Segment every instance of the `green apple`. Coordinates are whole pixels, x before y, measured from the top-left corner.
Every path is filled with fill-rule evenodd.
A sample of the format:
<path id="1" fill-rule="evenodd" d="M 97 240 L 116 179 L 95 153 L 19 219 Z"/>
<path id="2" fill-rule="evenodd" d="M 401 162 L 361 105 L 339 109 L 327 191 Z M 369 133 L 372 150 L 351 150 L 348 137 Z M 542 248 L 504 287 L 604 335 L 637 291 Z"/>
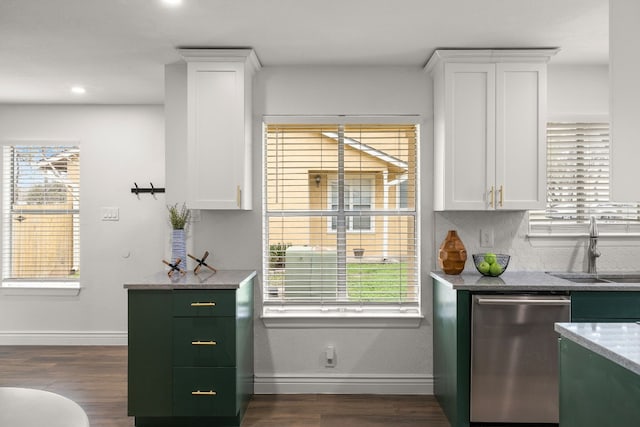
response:
<path id="1" fill-rule="evenodd" d="M 485 261 L 484 261 L 478 264 L 478 270 L 483 274 L 489 274 L 491 265 Z"/>
<path id="2" fill-rule="evenodd" d="M 484 257 L 484 261 L 491 265 L 495 264 L 497 260 L 497 259 L 496 255 L 493 253 L 486 253 Z"/>
<path id="3" fill-rule="evenodd" d="M 497 276 L 501 274 L 503 271 L 502 267 L 497 263 L 494 263 L 490 265 L 489 273 L 493 276 Z"/>

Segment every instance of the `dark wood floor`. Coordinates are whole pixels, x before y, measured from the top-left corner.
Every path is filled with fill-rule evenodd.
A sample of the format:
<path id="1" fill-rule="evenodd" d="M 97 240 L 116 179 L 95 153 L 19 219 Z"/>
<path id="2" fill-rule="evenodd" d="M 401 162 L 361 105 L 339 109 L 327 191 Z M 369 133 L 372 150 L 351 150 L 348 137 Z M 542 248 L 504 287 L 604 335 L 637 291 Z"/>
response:
<path id="1" fill-rule="evenodd" d="M 127 362 L 126 347 L 112 346 L 0 346 L 0 386 L 37 388 L 61 394 L 77 402 L 87 413 L 92 427 L 133 427 L 133 418 L 127 416 Z M 241 427 L 372 427 L 376 426 L 395 427 L 445 427 L 449 426 L 438 404 L 432 396 L 358 395 L 254 395 Z"/>

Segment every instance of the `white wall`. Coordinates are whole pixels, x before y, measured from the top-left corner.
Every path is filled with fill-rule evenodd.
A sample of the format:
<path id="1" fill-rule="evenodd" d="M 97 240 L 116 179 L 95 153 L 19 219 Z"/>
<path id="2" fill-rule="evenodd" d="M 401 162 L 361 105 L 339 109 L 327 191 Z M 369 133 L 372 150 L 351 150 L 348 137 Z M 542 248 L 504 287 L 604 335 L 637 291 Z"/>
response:
<path id="1" fill-rule="evenodd" d="M 609 110 L 609 78 L 607 65 L 555 65 L 551 64 L 548 68 L 548 115 L 550 120 L 564 120 L 596 118 L 607 118 Z"/>
<path id="2" fill-rule="evenodd" d="M 134 182 L 147 188 L 152 181 L 155 187 L 164 187 L 164 134 L 162 106 L 75 106 L 53 105 L 0 105 L 0 140 L 71 140 L 79 142 L 81 151 L 81 290 L 78 296 L 15 296 L 0 292 L 0 344 L 18 343 L 23 344 L 126 344 L 127 317 L 126 312 L 126 292 L 122 286 L 125 280 L 162 268 L 161 261 L 169 232 L 164 195 L 140 195 L 139 199 L 129 191 Z M 117 223 L 101 221 L 101 207 L 119 207 L 120 219 Z"/>
<path id="3" fill-rule="evenodd" d="M 422 237 L 425 242 L 432 242 L 431 212 L 432 180 L 429 175 L 431 152 L 432 117 L 431 81 L 420 68 L 401 68 L 265 67 L 258 73 L 254 86 L 254 179 L 253 210 L 248 212 L 202 212 L 202 220 L 194 229 L 196 252 L 212 250 L 215 265 L 220 268 L 242 268 L 261 269 L 261 209 L 261 155 L 262 151 L 261 126 L 263 115 L 350 115 L 409 114 L 418 115 L 422 125 L 421 164 L 424 169 L 422 201 L 423 222 Z M 418 328 L 266 328 L 258 316 L 255 325 L 255 363 L 257 392 L 330 392 L 427 393 L 432 391 L 431 361 L 430 288 L 427 272 L 431 269 L 431 245 L 423 245 L 422 260 L 425 267 L 423 275 L 423 304 L 425 308 L 425 319 Z M 321 358 L 324 347 L 330 343 L 336 346 L 337 364 L 336 368 L 325 368 Z M 257 289 L 256 302 L 262 299 Z M 261 313 L 259 303 L 255 314 Z"/>

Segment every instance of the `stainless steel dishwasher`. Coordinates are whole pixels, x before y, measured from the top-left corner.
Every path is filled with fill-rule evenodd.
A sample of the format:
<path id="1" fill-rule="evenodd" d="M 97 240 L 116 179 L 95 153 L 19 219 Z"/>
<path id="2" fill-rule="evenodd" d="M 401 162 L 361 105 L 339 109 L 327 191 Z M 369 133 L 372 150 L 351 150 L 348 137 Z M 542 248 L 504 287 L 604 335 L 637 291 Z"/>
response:
<path id="1" fill-rule="evenodd" d="M 570 322 L 570 297 L 566 295 L 546 294 L 491 294 L 473 296 L 471 335 L 471 379 L 470 422 L 505 423 L 558 423 L 558 337 L 554 329 L 554 322 Z"/>

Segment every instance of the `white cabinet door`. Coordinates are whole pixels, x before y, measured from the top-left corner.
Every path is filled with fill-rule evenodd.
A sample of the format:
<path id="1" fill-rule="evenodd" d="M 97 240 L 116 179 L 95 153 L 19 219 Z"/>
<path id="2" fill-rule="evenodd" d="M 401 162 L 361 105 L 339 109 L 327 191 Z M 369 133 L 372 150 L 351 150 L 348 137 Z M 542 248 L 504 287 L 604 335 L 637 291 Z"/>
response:
<path id="1" fill-rule="evenodd" d="M 496 150 L 495 155 L 496 175 L 495 184 L 496 194 L 495 209 L 522 210 L 544 208 L 546 200 L 546 89 L 546 65 L 533 63 L 496 63 Z"/>
<path id="2" fill-rule="evenodd" d="M 242 209 L 241 191 L 246 191 L 244 180 L 245 130 L 243 65 L 239 63 L 218 63 L 196 62 L 188 64 L 188 132 L 187 143 L 188 160 L 187 164 L 188 202 L 190 207 L 198 209 Z"/>
<path id="3" fill-rule="evenodd" d="M 167 152 L 167 200 L 171 203 L 186 201 L 189 208 L 220 210 L 251 209 L 252 82 L 253 74 L 259 67 L 259 62 L 251 49 L 180 49 L 187 65 L 173 64 L 166 67 L 166 95 L 165 99 Z"/>
<path id="4" fill-rule="evenodd" d="M 445 65 L 445 79 L 446 95 L 444 142 L 445 162 L 444 166 L 445 200 L 446 208 L 452 210 L 487 210 L 490 187 L 494 181 L 495 161 L 494 153 L 495 133 L 495 66 L 491 64 L 464 64 L 454 63 Z"/>
<path id="5" fill-rule="evenodd" d="M 640 157 L 640 144 L 638 140 L 638 125 L 640 117 L 640 87 L 638 80 L 640 73 L 640 59 L 637 43 L 640 38 L 640 27 L 637 22 L 640 17 L 640 3 L 636 0 L 610 0 L 610 67 L 611 103 L 610 107 L 611 123 L 611 200 L 618 202 L 640 202 L 640 170 L 637 165 Z"/>

